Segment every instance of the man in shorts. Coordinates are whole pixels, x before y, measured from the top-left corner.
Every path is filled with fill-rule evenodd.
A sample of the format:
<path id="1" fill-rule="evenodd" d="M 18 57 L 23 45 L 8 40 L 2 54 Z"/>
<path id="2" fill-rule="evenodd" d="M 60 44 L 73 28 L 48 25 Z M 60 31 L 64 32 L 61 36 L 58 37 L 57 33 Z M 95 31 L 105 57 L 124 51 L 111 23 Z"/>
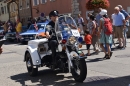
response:
<path id="1" fill-rule="evenodd" d="M 119 7 L 115 7 L 114 11 L 115 11 L 114 19 L 113 19 L 115 23 L 115 33 L 119 41 L 119 45 L 118 48 L 124 49 L 125 48 L 125 44 L 124 33 L 124 29 L 126 28 L 125 23 L 125 17 L 120 11 Z M 122 38 L 122 42 L 121 40 Z"/>

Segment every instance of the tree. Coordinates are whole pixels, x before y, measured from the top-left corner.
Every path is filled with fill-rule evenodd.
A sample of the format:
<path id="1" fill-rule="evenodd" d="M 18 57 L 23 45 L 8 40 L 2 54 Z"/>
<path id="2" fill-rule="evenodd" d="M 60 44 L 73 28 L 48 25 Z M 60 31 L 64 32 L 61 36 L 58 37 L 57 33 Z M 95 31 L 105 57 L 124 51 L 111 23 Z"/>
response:
<path id="1" fill-rule="evenodd" d="M 94 10 L 100 8 L 106 9 L 109 8 L 110 5 L 109 0 L 89 0 L 86 4 L 87 11 L 88 10 Z"/>

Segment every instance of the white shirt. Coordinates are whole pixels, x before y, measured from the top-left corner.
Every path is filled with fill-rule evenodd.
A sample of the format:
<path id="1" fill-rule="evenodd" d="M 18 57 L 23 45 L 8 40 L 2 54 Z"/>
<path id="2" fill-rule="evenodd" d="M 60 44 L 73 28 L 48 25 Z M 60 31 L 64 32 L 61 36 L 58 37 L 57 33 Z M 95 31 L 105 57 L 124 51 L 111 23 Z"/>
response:
<path id="1" fill-rule="evenodd" d="M 112 23 L 114 26 L 115 24 L 115 14 L 111 14 L 113 15 L 111 17 L 113 22 Z"/>

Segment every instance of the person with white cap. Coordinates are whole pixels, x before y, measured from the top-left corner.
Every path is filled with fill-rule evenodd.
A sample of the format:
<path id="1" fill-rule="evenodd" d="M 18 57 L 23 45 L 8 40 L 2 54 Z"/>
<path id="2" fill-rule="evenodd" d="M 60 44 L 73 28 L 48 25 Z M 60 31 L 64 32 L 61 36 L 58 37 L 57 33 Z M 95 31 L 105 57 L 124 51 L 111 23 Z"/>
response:
<path id="1" fill-rule="evenodd" d="M 104 52 L 105 54 L 104 60 L 105 59 L 110 59 L 110 57 L 111 57 L 113 52 L 111 52 L 110 45 L 111 43 L 112 45 L 112 35 L 110 34 L 111 35 L 107 35 L 105 31 L 106 31 L 105 24 L 106 19 L 109 20 L 110 20 L 107 15 L 107 10 L 104 9 L 103 8 L 99 14 L 103 17 L 100 19 L 99 31 L 100 39 L 100 46 Z M 107 50 L 105 49 L 104 44 L 107 46 Z"/>

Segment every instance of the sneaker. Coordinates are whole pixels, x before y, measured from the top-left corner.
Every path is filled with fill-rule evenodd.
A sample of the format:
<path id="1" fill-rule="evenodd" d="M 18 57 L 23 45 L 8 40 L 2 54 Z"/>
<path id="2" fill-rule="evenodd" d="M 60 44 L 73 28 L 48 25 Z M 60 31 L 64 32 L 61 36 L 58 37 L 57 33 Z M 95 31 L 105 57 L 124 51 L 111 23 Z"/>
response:
<path id="1" fill-rule="evenodd" d="M 110 56 L 107 54 L 106 54 L 103 59 L 110 59 Z"/>
<path id="2" fill-rule="evenodd" d="M 90 56 L 91 55 L 87 53 L 86 56 Z"/>
<path id="3" fill-rule="evenodd" d="M 110 52 L 110 58 L 112 56 L 113 52 Z"/>
<path id="4" fill-rule="evenodd" d="M 101 52 L 99 50 L 96 50 L 96 55 L 97 55 Z"/>
<path id="5" fill-rule="evenodd" d="M 125 47 L 122 47 L 121 50 L 125 50 Z"/>

